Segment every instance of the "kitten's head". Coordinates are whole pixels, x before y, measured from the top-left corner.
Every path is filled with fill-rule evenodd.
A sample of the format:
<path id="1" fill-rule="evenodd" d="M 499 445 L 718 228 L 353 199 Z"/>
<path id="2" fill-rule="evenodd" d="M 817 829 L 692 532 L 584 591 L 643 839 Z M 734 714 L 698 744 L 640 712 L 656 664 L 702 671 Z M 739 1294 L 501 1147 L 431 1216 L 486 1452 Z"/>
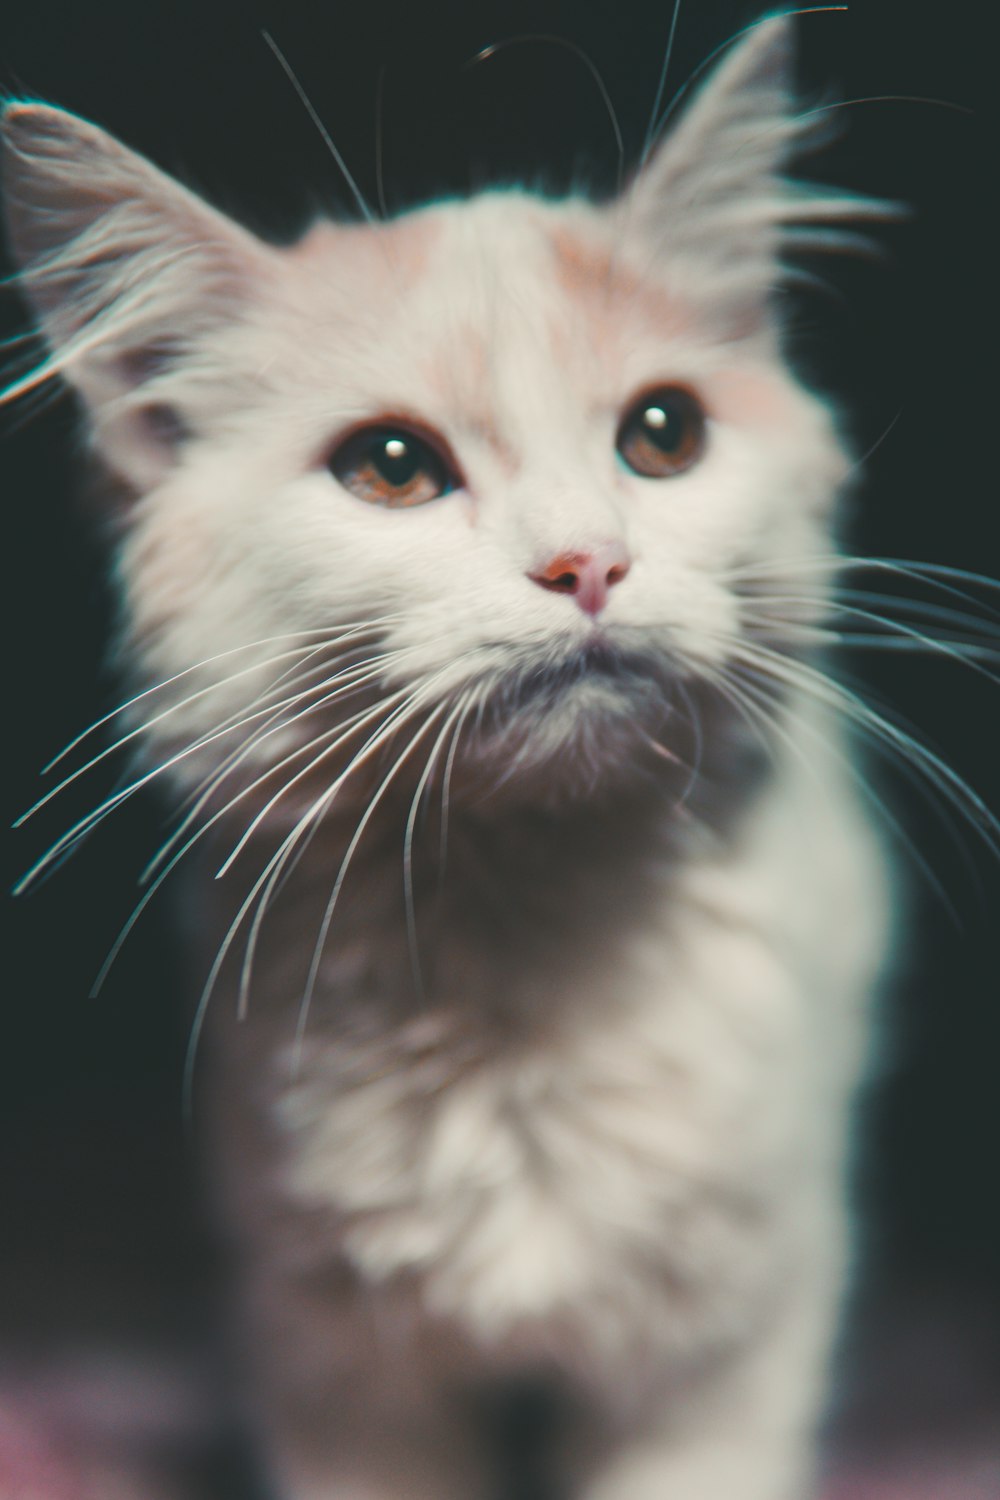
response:
<path id="1" fill-rule="evenodd" d="M 789 96 L 789 21 L 776 17 L 754 28 L 717 69 L 619 200 L 603 205 L 502 191 L 435 205 L 382 224 L 319 224 L 291 249 L 264 244 L 94 127 L 51 107 L 11 105 L 4 116 L 4 179 L 9 235 L 51 355 L 16 391 L 58 372 L 82 395 L 99 455 L 133 495 L 122 516 L 121 567 L 136 658 L 152 682 L 188 672 L 155 706 L 196 695 L 150 729 L 173 742 L 208 736 L 228 717 L 255 713 L 246 765 L 284 756 L 306 734 L 369 710 L 345 756 L 396 711 L 400 740 L 422 733 L 421 765 L 465 723 L 465 747 L 502 770 L 571 790 L 688 756 L 698 698 L 725 703 L 732 659 L 753 629 L 740 581 L 754 566 L 829 552 L 829 513 L 846 465 L 827 410 L 795 381 L 780 360 L 773 299 L 781 252 L 802 226 L 834 223 L 869 206 L 790 183 L 781 175 L 800 133 Z M 224 734 L 176 765 L 197 768 L 231 742 Z M 263 715 L 307 680 L 314 695 Z M 790 594 L 814 591 L 815 573 L 799 580 L 790 562 Z"/>

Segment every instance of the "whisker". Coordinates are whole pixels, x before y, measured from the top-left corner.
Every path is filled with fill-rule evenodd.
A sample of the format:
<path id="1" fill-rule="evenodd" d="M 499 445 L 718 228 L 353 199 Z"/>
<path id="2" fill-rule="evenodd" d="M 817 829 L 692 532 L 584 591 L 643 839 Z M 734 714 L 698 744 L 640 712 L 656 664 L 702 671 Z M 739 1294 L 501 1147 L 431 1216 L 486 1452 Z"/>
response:
<path id="1" fill-rule="evenodd" d="M 375 164 L 377 201 L 382 219 L 386 221 L 390 217 L 386 200 L 384 176 L 384 95 L 386 72 L 386 66 L 383 62 L 379 69 L 376 88 L 375 125 Z"/>
<path id="2" fill-rule="evenodd" d="M 931 96 L 887 95 L 863 96 L 845 100 L 834 101 L 806 113 L 802 118 L 807 118 L 812 115 L 870 103 L 911 103 L 943 108 L 965 116 L 974 117 L 976 111 L 970 107 L 962 105 L 955 101 Z"/>
<path id="3" fill-rule="evenodd" d="M 845 585 L 837 585 L 837 592 L 843 599 L 860 601 L 865 605 L 884 605 L 886 609 L 908 614 L 931 622 L 940 621 L 964 630 L 969 635 L 982 636 L 985 631 L 1000 639 L 1000 626 L 995 622 L 1000 618 L 994 610 L 986 611 L 992 618 L 984 619 L 981 613 L 958 609 L 953 606 L 915 597 L 881 593 L 874 590 L 860 589 Z M 894 616 L 883 612 L 883 620 L 892 625 Z M 835 609 L 840 600 L 833 598 L 832 604 Z"/>
<path id="4" fill-rule="evenodd" d="M 191 742 L 129 783 L 122 789 L 110 795 L 96 808 L 79 820 L 42 855 L 14 887 L 14 894 L 19 895 L 31 886 L 40 874 L 67 849 L 75 845 L 88 833 L 126 801 L 152 782 L 188 757 L 204 749 L 209 745 L 271 712 L 266 708 L 257 710 L 239 720 L 227 724 Z"/>
<path id="5" fill-rule="evenodd" d="M 638 171 L 642 170 L 650 156 L 657 134 L 657 123 L 660 115 L 674 44 L 677 25 L 681 7 L 681 0 L 674 0 L 665 52 L 658 79 L 656 92 L 638 163 Z"/>
<path id="6" fill-rule="evenodd" d="M 136 694 L 87 726 L 44 766 L 40 774 L 45 775 L 76 749 L 83 741 L 117 716 L 124 713 L 150 696 L 215 663 L 247 650 L 298 638 L 320 636 L 328 639 L 333 645 L 341 637 L 339 632 L 332 636 L 329 627 L 319 627 L 308 630 L 296 630 L 254 640 L 204 658 L 170 677 L 158 682 Z M 372 629 L 384 624 L 395 623 L 402 617 L 397 613 L 378 620 L 351 624 L 342 628 L 349 635 Z"/>
<path id="7" fill-rule="evenodd" d="M 860 769 L 847 754 L 843 753 L 807 719 L 800 718 L 797 725 L 830 754 L 847 773 L 865 800 L 869 802 L 906 852 L 956 925 L 958 921 L 957 912 L 941 882 L 914 842 Z M 812 779 L 818 780 L 816 768 L 803 753 L 802 747 L 788 741 Z M 740 681 L 743 692 L 753 697 L 757 696 L 756 685 L 741 677 Z M 911 769 L 904 764 L 903 770 Z"/>
<path id="8" fill-rule="evenodd" d="M 959 649 L 962 640 L 951 640 L 938 636 L 930 636 L 903 621 L 887 619 L 884 615 L 857 606 L 833 602 L 831 607 L 836 613 L 877 625 L 927 652 L 941 654 L 980 673 L 991 681 L 996 681 L 996 677 L 967 652 Z M 755 615 L 748 612 L 743 616 L 747 623 L 761 625 L 771 629 L 782 626 L 785 622 L 778 618 Z M 763 599 L 764 604 L 779 604 L 810 605 L 814 602 L 802 596 L 784 595 Z M 851 631 L 841 632 L 827 630 L 827 636 L 849 646 L 858 642 Z M 970 643 L 977 655 L 987 656 L 991 653 L 1000 656 L 1000 636 L 997 645 L 990 649 L 978 641 Z M 892 638 L 885 636 L 877 635 L 867 639 L 875 644 Z M 936 611 L 950 616 L 954 611 Z"/>
<path id="9" fill-rule="evenodd" d="M 722 578 L 734 583 L 777 575 L 787 578 L 790 572 L 799 573 L 807 569 L 833 575 L 854 571 L 884 572 L 894 577 L 901 577 L 950 594 L 1000 617 L 1000 613 L 958 587 L 959 583 L 991 592 L 1000 591 L 1000 580 L 961 568 L 915 560 L 880 557 L 874 558 L 850 555 L 816 554 L 766 560 L 733 568 L 721 574 Z"/>
<path id="10" fill-rule="evenodd" d="M 753 696 L 748 694 L 746 681 L 720 665 L 707 674 L 718 692 L 725 686 L 729 702 L 739 710 L 748 726 L 759 740 L 775 766 L 778 765 L 775 741 L 780 740 L 793 755 L 802 759 L 801 747 L 797 746 L 793 738 L 777 719 L 775 702 L 761 695 Z M 804 760 L 805 764 L 811 775 L 815 775 L 814 769 Z"/>
<path id="11" fill-rule="evenodd" d="M 861 456 L 853 462 L 847 471 L 846 478 L 862 469 L 890 436 L 902 416 L 904 407 L 901 405 L 877 438 Z"/>
<path id="12" fill-rule="evenodd" d="M 274 869 L 275 864 L 300 835 L 318 807 L 324 809 L 357 765 L 356 756 L 347 769 L 321 795 L 267 862 L 240 906 L 217 951 L 198 1002 L 191 1028 L 184 1071 L 183 1094 L 185 1115 L 190 1117 L 193 1094 L 193 1078 L 197 1050 L 210 999 L 233 942 L 245 918 Z M 429 683 L 425 690 L 414 692 L 401 709 L 394 710 L 394 717 L 417 705 L 430 687 Z M 368 745 L 373 751 L 382 741 L 375 737 Z M 383 726 L 384 739 L 398 727 L 397 722 L 391 730 Z"/>
<path id="13" fill-rule="evenodd" d="M 678 807 L 685 807 L 698 778 L 703 761 L 704 747 L 701 720 L 696 703 L 692 698 L 682 679 L 678 678 L 676 687 L 688 711 L 688 719 L 694 738 L 694 754 L 687 784 L 677 804 Z"/>
<path id="14" fill-rule="evenodd" d="M 456 726 L 447 757 L 442 780 L 441 819 L 439 850 L 439 884 L 443 879 L 446 861 L 447 841 L 450 811 L 450 792 L 453 770 L 458 750 L 460 736 L 470 712 L 482 694 L 482 685 L 473 687 L 467 697 L 465 706 Z"/>
<path id="15" fill-rule="evenodd" d="M 310 772 L 313 763 L 298 773 L 259 810 L 217 872 L 215 879 L 222 878 L 232 866 L 257 829 L 278 801 L 294 785 Z M 338 689 L 293 717 L 298 718 L 317 709 L 346 691 L 354 691 L 359 684 L 353 681 L 346 686 Z M 372 680 L 380 674 L 374 670 L 362 679 L 363 683 Z M 324 756 L 336 748 L 340 741 L 336 741 L 324 752 Z M 376 713 L 392 698 L 382 701 L 372 713 Z M 402 696 L 406 690 L 402 688 L 395 696 Z M 278 764 L 282 767 L 290 757 Z"/>
<path id="16" fill-rule="evenodd" d="M 89 771 L 124 748 L 127 744 L 151 730 L 155 725 L 206 696 L 231 684 L 246 675 L 261 670 L 261 664 L 255 663 L 237 672 L 212 683 L 171 705 L 135 727 L 96 754 L 88 761 L 49 790 L 15 821 L 14 828 L 20 827 L 52 800 Z M 267 666 L 278 663 L 291 655 L 298 655 L 307 648 L 298 648 L 295 652 L 283 653 L 262 665 Z M 68 752 L 68 747 L 56 760 L 49 763 L 48 770 Z M 97 723 L 104 723 L 121 710 L 116 710 Z M 80 743 L 81 736 L 73 744 Z"/>
<path id="17" fill-rule="evenodd" d="M 760 645 L 743 642 L 734 649 L 734 656 L 748 668 L 762 673 L 810 695 L 819 702 L 841 713 L 871 734 L 872 742 L 895 750 L 908 765 L 920 771 L 926 780 L 983 840 L 994 856 L 1000 855 L 1000 822 L 976 792 L 939 755 L 909 732 L 899 727 L 840 683 L 811 667 Z"/>
<path id="18" fill-rule="evenodd" d="M 268 701 L 277 684 L 256 699 L 270 714 L 245 742 L 238 746 L 227 756 L 179 802 L 179 812 L 199 801 L 204 802 L 204 790 L 229 770 L 232 765 L 240 763 L 262 743 L 273 725 L 282 726 L 295 721 L 292 717 L 278 723 L 285 709 L 297 703 L 306 701 L 310 694 L 321 693 L 336 683 L 344 682 L 348 690 L 353 691 L 367 679 L 366 673 L 376 677 L 388 662 L 397 662 L 402 652 L 390 651 L 367 656 L 362 661 L 353 661 L 322 682 L 301 681 L 295 692 L 275 703 Z M 314 673 L 329 672 L 331 663 L 325 661 L 305 670 L 302 676 L 306 680 Z M 316 700 L 312 706 L 320 708 L 324 704 Z"/>
<path id="19" fill-rule="evenodd" d="M 298 1071 L 305 1030 L 327 938 L 347 873 L 365 830 L 390 785 L 416 747 L 447 707 L 444 701 L 432 711 L 407 744 L 370 800 L 348 845 L 320 926 L 300 1006 L 295 1038 L 293 1073 Z"/>
<path id="20" fill-rule="evenodd" d="M 376 731 L 354 756 L 345 771 L 317 798 L 270 859 L 229 931 L 224 945 L 227 949 L 257 892 L 264 886 L 252 923 L 241 971 L 238 1006 L 240 1020 L 246 1015 L 252 967 L 260 930 L 269 901 L 302 856 L 334 797 L 353 772 L 392 737 L 418 701 L 420 694 L 411 694 L 381 723 Z M 296 851 L 294 845 L 304 840 Z"/>
<path id="21" fill-rule="evenodd" d="M 428 756 L 427 762 L 416 785 L 404 830 L 403 857 L 404 898 L 408 943 L 415 991 L 419 1000 L 423 1002 L 424 994 L 417 941 L 415 900 L 413 878 L 413 843 L 416 820 L 423 796 L 443 745 L 452 726 L 459 720 L 470 694 L 466 693 L 460 700 L 445 722 Z"/>
<path id="22" fill-rule="evenodd" d="M 370 226 L 376 227 L 378 223 L 345 161 L 287 59 L 268 30 L 264 29 L 261 34 L 289 81 L 326 147 L 340 171 L 362 215 Z"/>
<path id="23" fill-rule="evenodd" d="M 556 46 L 577 58 L 587 70 L 597 87 L 614 135 L 618 162 L 617 180 L 619 193 L 623 182 L 625 153 L 624 142 L 618 117 L 605 82 L 598 68 L 584 48 L 565 36 L 547 33 L 527 33 L 506 38 L 481 48 L 461 65 L 460 71 L 466 71 L 510 48 L 528 43 L 538 43 Z"/>
<path id="24" fill-rule="evenodd" d="M 276 860 L 269 861 L 270 872 L 252 920 L 241 970 L 237 1015 L 242 1019 L 247 1013 L 251 975 L 260 930 L 271 899 L 284 884 L 307 849 L 329 807 L 339 791 L 353 773 L 390 740 L 413 705 L 414 695 L 408 690 L 402 690 L 394 697 L 405 699 L 398 703 L 354 756 L 346 768 L 316 800 L 279 849 Z M 306 769 L 312 771 L 322 755 Z"/>
<path id="25" fill-rule="evenodd" d="M 299 747 L 276 766 L 270 767 L 253 782 L 244 787 L 200 826 L 164 864 L 165 850 L 161 850 L 141 874 L 140 885 L 152 881 L 119 933 L 95 980 L 91 992 L 92 998 L 100 991 L 114 962 L 142 913 L 174 869 L 193 847 L 243 799 L 290 761 L 314 748 L 315 740 Z M 344 742 L 383 707 L 384 703 L 376 710 L 363 711 L 337 727 L 343 734 L 337 744 Z M 175 835 L 167 849 L 177 843 Z M 190 827 L 190 819 L 186 819 L 184 828 Z M 309 769 L 322 758 L 318 756 Z M 160 866 L 159 871 L 152 880 L 153 873 Z M 327 747 L 329 752 L 337 746 Z"/>
<path id="26" fill-rule="evenodd" d="M 231 718 L 192 741 L 108 797 L 96 808 L 75 823 L 29 870 L 14 888 L 14 894 L 22 894 L 65 848 L 75 845 L 87 833 L 137 792 L 190 756 L 203 750 L 220 739 L 235 733 L 247 725 L 273 714 L 273 705 L 267 705 L 235 719 Z M 293 694 L 289 701 L 296 701 Z"/>
<path id="27" fill-rule="evenodd" d="M 414 707 L 419 705 L 442 674 L 438 673 L 426 687 L 415 692 L 402 688 L 393 696 L 405 700 L 393 708 L 330 786 L 323 791 L 268 861 L 227 933 L 207 982 L 206 991 L 210 991 L 238 929 L 261 889 L 266 884 L 254 921 L 252 944 L 244 958 L 240 988 L 239 1015 L 244 1016 L 254 949 L 266 906 L 275 890 L 286 862 L 299 839 L 303 837 L 310 821 L 316 819 L 306 840 L 307 844 L 329 805 L 354 771 L 380 749 L 396 732 Z M 293 781 L 312 771 L 337 746 L 327 746 Z M 367 714 L 353 729 L 361 727 L 384 710 L 390 700 L 385 700 Z M 304 851 L 304 844 L 293 857 L 296 862 Z M 290 789 L 287 783 L 281 794 Z"/>
<path id="28" fill-rule="evenodd" d="M 791 8 L 770 13 L 739 29 L 713 50 L 695 67 L 683 85 L 676 91 L 659 120 L 653 126 L 653 140 L 658 139 L 665 131 L 668 123 L 704 73 L 709 70 L 717 58 L 744 37 L 771 21 L 777 15 L 788 17 L 837 12 L 847 12 L 849 8 L 846 4 Z"/>

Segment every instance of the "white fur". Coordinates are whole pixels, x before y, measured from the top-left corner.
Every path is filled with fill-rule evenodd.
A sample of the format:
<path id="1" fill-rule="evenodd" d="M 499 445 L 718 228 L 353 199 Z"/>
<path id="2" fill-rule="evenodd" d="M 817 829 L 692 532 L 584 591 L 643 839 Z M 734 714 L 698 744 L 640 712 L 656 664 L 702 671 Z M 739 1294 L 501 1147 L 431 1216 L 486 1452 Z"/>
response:
<path id="1" fill-rule="evenodd" d="M 843 1184 L 849 1100 L 863 1059 L 867 1009 L 886 938 L 885 882 L 837 724 L 794 677 L 766 715 L 754 692 L 733 704 L 725 676 L 754 628 L 735 578 L 750 564 L 774 565 L 787 639 L 823 611 L 817 559 L 831 558 L 830 519 L 847 466 L 829 411 L 783 368 L 768 295 L 789 220 L 823 223 L 864 210 L 856 201 L 789 188 L 780 176 L 798 129 L 786 97 L 787 22 L 769 21 L 737 48 L 618 205 L 494 193 L 371 228 L 320 224 L 288 251 L 261 245 L 83 121 L 34 105 L 7 113 L 8 219 L 52 356 L 35 379 L 60 369 L 85 395 L 102 457 L 135 490 L 117 555 L 138 684 L 167 683 L 136 706 L 151 763 L 187 793 L 235 758 L 192 822 L 198 939 L 238 961 L 259 896 L 268 897 L 249 987 L 223 962 L 209 1009 L 217 1053 L 211 1107 L 246 1287 L 247 1325 L 282 1500 L 469 1500 L 487 1492 L 470 1422 L 456 1418 L 455 1385 L 486 1391 L 502 1377 L 542 1370 L 569 1392 L 577 1412 L 560 1463 L 580 1500 L 801 1500 L 809 1488 L 810 1450 L 847 1252 Z M 342 490 L 325 463 L 344 434 L 386 415 L 442 433 L 462 468 L 464 487 L 413 510 L 382 509 Z M 662 482 L 636 476 L 615 458 L 617 425 L 637 392 L 666 381 L 695 390 L 708 414 L 705 453 L 687 472 Z M 574 601 L 531 580 L 550 558 L 612 544 L 628 551 L 631 571 L 611 591 L 598 628 L 628 668 L 572 676 L 596 626 Z M 381 651 L 359 696 L 264 717 L 314 640 L 328 672 Z M 383 693 L 406 710 L 396 736 L 351 768 L 364 737 L 338 742 L 333 731 L 362 705 L 378 733 Z M 274 852 L 310 806 L 292 875 L 261 887 Z"/>
<path id="2" fill-rule="evenodd" d="M 466 996 L 442 984 L 439 1009 L 391 1036 L 327 1044 L 317 1037 L 294 1084 L 287 1086 L 288 1057 L 278 1056 L 282 1117 L 291 1136 L 294 1186 L 309 1200 L 332 1205 L 345 1222 L 340 1236 L 352 1260 L 375 1280 L 403 1272 L 418 1273 L 434 1310 L 455 1316 L 485 1340 L 502 1339 L 526 1320 L 562 1313 L 596 1363 L 667 1342 L 684 1354 L 757 1317 L 757 1300 L 797 1260 L 799 1234 L 810 1232 L 815 1190 L 843 1160 L 838 1118 L 856 1070 L 866 1018 L 863 1007 L 843 1008 L 843 991 L 867 992 L 879 952 L 883 912 L 873 869 L 858 858 L 866 843 L 842 787 L 831 814 L 808 784 L 760 813 L 736 851 L 705 852 L 672 884 L 654 923 L 637 919 L 597 958 L 584 946 L 585 965 L 564 958 L 561 992 L 533 966 L 512 966 L 496 1004 L 539 1013 L 528 1041 L 477 1056 L 462 1031 Z M 817 840 L 825 855 L 805 897 L 797 888 Z M 842 778 L 809 747 L 815 770 L 836 785 Z M 489 968 L 478 978 L 489 1004 Z"/>

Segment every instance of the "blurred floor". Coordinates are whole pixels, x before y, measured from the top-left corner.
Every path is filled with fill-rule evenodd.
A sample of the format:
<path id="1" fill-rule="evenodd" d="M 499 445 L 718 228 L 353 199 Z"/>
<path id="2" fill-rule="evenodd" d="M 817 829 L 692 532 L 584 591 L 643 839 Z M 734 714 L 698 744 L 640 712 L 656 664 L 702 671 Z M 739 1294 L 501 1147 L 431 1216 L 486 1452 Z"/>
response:
<path id="1" fill-rule="evenodd" d="M 151 1349 L 133 1354 L 96 1346 L 67 1353 L 15 1351 L 0 1366 L 0 1500 L 258 1500 L 237 1445 L 228 1437 L 225 1408 L 205 1350 Z M 1000 1495 L 1000 1371 L 984 1337 L 983 1311 L 974 1295 L 960 1301 L 927 1288 L 915 1288 L 899 1299 L 877 1329 L 858 1339 L 856 1376 L 850 1384 L 830 1442 L 831 1464 L 822 1500 L 997 1500 Z"/>
<path id="2" fill-rule="evenodd" d="M 0 1500 L 258 1500 L 224 1395 L 226 1387 L 213 1315 L 218 1270 L 196 1208 L 190 1165 L 177 1141 L 150 1129 L 121 1130 L 112 1109 L 105 1127 L 37 1129 L 29 1144 L 5 1140 L 4 1243 L 0 1259 Z M 855 1305 L 829 1441 L 829 1470 L 822 1500 L 1000 1500 L 1000 1325 L 996 1295 L 984 1278 L 927 1272 L 884 1276 Z"/>

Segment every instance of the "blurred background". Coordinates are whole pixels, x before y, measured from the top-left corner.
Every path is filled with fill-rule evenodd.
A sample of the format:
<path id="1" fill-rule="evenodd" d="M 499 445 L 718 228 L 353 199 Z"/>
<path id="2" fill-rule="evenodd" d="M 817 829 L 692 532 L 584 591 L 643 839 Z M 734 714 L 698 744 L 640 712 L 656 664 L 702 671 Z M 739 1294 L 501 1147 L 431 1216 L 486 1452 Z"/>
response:
<path id="1" fill-rule="evenodd" d="M 98 998 L 88 998 L 93 979 L 136 898 L 135 879 L 163 823 L 154 798 L 134 799 L 34 894 L 6 905 L 0 1064 L 0 1500 L 18 1494 L 10 1474 L 47 1469 L 38 1500 L 72 1495 L 70 1474 L 90 1465 L 96 1498 L 249 1500 L 253 1489 L 227 1400 L 215 1296 L 226 1271 L 212 1242 L 179 1100 L 186 1027 L 169 895 L 146 912 Z M 671 25 L 670 0 L 475 0 L 348 4 L 269 0 L 53 0 L 8 11 L 0 25 L 0 85 L 86 114 L 267 236 L 291 237 L 322 207 L 351 212 L 351 195 L 261 32 L 271 31 L 368 199 L 395 210 L 432 196 L 510 180 L 611 189 L 619 169 L 616 131 L 592 67 L 612 104 L 629 167 L 643 147 Z M 859 1130 L 857 1186 L 865 1247 L 831 1435 L 831 1500 L 981 1500 L 1000 1494 L 1000 1287 L 998 911 L 1000 863 L 976 833 L 876 764 L 875 783 L 907 830 L 911 909 Z M 884 230 L 885 261 L 824 263 L 829 292 L 789 301 L 789 355 L 807 379 L 842 403 L 863 466 L 846 530 L 850 550 L 1000 574 L 1000 525 L 993 449 L 996 420 L 995 242 L 990 204 L 996 180 L 984 13 L 978 1 L 858 0 L 799 20 L 803 97 L 862 101 L 835 111 L 842 132 L 810 170 L 814 176 L 909 203 L 911 219 Z M 6 791 L 11 821 L 40 794 L 39 769 L 117 698 L 104 656 L 115 625 L 98 524 L 79 492 L 79 439 L 71 400 L 0 415 L 8 620 Z M 1000 697 L 986 677 L 942 657 L 853 653 L 844 666 L 912 725 L 991 805 L 1000 810 Z M 742 0 L 685 0 L 679 14 L 665 93 L 668 101 L 700 62 L 760 12 Z M 108 763 L 9 840 L 8 887 L 71 822 L 107 794 L 123 766 Z M 5 334 L 24 329 L 23 312 L 9 293 L 0 307 Z M 984 606 L 1000 610 L 1000 595 L 973 589 Z"/>

